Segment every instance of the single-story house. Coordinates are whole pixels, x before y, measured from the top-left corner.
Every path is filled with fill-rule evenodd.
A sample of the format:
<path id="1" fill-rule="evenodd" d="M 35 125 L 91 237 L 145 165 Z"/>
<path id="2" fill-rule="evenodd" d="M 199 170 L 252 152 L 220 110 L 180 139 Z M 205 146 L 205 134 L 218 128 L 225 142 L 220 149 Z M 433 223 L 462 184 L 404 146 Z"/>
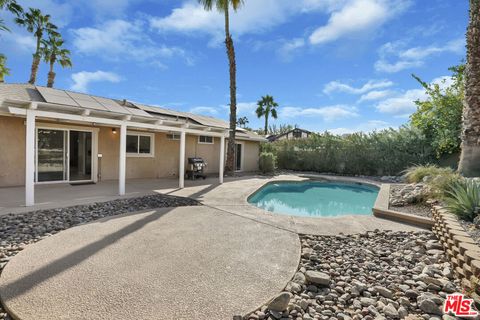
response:
<path id="1" fill-rule="evenodd" d="M 123 100 L 119 100 L 26 84 L 0 84 L 0 187 L 25 186 L 25 205 L 34 205 L 34 185 L 57 183 L 94 183 L 100 180 L 118 180 L 118 194 L 125 195 L 125 180 L 136 178 L 155 178 L 178 177 L 180 189 L 184 187 L 184 179 L 189 157 L 201 157 L 207 162 L 206 173 L 219 175 L 219 180 L 222 184 L 229 124 L 222 120 Z M 250 131 L 239 129 L 236 133 L 236 149 L 235 170 L 240 171 L 258 171 L 259 144 L 266 139 Z"/>
<path id="2" fill-rule="evenodd" d="M 313 133 L 309 131 L 299 128 L 295 128 L 291 130 L 281 134 L 275 135 L 271 135 L 267 137 L 268 141 L 272 142 L 280 140 L 306 139 L 307 138 Z"/>

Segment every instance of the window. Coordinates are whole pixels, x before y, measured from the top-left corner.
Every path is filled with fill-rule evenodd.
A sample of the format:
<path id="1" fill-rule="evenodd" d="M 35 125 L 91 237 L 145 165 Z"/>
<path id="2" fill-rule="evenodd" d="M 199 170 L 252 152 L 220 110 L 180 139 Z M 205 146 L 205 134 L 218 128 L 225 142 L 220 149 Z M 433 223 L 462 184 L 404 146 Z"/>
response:
<path id="1" fill-rule="evenodd" d="M 213 137 L 211 136 L 199 136 L 198 141 L 198 143 L 203 144 L 213 144 L 214 142 Z"/>
<path id="2" fill-rule="evenodd" d="M 147 157 L 153 157 L 154 155 L 153 147 L 154 135 L 147 133 L 128 133 L 126 141 L 126 151 L 128 156 Z"/>
<path id="3" fill-rule="evenodd" d="M 170 140 L 180 140 L 180 134 L 173 133 L 171 134 L 167 134 L 167 139 Z"/>
<path id="4" fill-rule="evenodd" d="M 293 132 L 293 137 L 296 138 L 302 138 L 302 132 L 300 130 L 296 130 L 294 131 Z"/>

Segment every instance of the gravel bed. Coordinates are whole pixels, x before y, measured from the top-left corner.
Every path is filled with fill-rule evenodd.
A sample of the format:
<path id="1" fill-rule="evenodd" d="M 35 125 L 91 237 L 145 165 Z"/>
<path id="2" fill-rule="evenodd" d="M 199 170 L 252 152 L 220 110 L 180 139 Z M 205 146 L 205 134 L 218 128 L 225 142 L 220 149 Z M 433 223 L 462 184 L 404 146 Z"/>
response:
<path id="1" fill-rule="evenodd" d="M 392 184 L 390 188 L 390 192 L 389 209 L 400 212 L 405 213 L 412 214 L 424 217 L 432 218 L 431 208 L 429 205 L 423 202 L 417 202 L 422 200 L 422 188 L 417 188 L 413 185 L 397 184 L 396 185 Z"/>
<path id="2" fill-rule="evenodd" d="M 429 205 L 425 204 L 414 204 L 416 205 L 398 206 L 390 206 L 389 208 L 392 210 L 404 213 L 412 214 L 424 217 L 428 217 L 431 218 L 432 216 L 431 208 Z"/>
<path id="3" fill-rule="evenodd" d="M 472 238 L 476 243 L 480 245 L 480 229 L 477 227 L 476 227 L 474 223 L 460 219 L 458 219 L 459 222 L 465 230 Z"/>
<path id="4" fill-rule="evenodd" d="M 442 319 L 441 307 L 447 293 L 459 292 L 459 280 L 456 279 L 439 242 L 431 232 L 398 232 L 376 231 L 350 236 L 317 236 L 309 235 L 301 236 L 302 250 L 301 261 L 298 270 L 283 292 L 257 311 L 248 316 L 248 319 L 299 319 L 368 319 Z M 444 314 L 443 319 L 455 319 Z"/>
<path id="5" fill-rule="evenodd" d="M 28 245 L 66 229 L 102 218 L 137 211 L 165 207 L 194 206 L 200 204 L 193 199 L 164 195 L 151 195 L 141 197 L 121 199 L 105 202 L 100 202 L 88 205 L 82 205 L 56 209 L 42 210 L 16 214 L 9 214 L 0 216 L 0 276 L 3 269 L 9 260 Z M 0 304 L 0 320 L 10 320 L 10 318 Z"/>

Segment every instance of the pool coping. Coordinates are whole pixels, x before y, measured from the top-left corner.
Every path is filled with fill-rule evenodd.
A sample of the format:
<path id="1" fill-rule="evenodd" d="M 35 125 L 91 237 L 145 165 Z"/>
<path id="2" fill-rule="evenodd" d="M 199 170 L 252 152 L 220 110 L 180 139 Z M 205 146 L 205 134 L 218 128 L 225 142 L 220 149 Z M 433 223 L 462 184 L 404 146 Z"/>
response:
<path id="1" fill-rule="evenodd" d="M 433 219 L 412 214 L 405 213 L 389 209 L 389 204 L 390 190 L 391 184 L 381 184 L 379 193 L 376 201 L 372 210 L 374 216 L 391 220 L 405 223 L 413 225 L 431 230 L 434 225 Z"/>

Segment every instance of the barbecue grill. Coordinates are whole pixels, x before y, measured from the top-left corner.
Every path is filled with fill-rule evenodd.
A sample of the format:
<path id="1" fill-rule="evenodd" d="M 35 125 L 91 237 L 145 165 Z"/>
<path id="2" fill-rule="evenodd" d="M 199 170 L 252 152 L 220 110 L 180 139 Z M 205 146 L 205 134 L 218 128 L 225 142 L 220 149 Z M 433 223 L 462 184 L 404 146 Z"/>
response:
<path id="1" fill-rule="evenodd" d="M 199 178 L 207 179 L 206 178 L 206 176 L 204 172 L 204 168 L 208 165 L 207 164 L 202 158 L 197 157 L 188 158 L 189 169 L 186 172 L 186 178 L 191 180 L 195 180 Z"/>

